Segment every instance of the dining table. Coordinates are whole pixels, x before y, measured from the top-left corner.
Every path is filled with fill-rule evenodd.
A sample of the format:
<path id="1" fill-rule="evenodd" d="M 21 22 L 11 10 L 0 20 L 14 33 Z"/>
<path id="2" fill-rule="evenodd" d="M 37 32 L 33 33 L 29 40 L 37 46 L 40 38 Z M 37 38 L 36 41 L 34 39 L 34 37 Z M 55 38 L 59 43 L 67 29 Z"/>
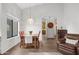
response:
<path id="1" fill-rule="evenodd" d="M 37 48 L 39 44 L 38 33 L 34 33 L 30 34 L 26 34 L 25 37 L 25 42 L 28 47 L 28 44 L 30 44 L 30 45 L 35 47 L 36 48 Z"/>

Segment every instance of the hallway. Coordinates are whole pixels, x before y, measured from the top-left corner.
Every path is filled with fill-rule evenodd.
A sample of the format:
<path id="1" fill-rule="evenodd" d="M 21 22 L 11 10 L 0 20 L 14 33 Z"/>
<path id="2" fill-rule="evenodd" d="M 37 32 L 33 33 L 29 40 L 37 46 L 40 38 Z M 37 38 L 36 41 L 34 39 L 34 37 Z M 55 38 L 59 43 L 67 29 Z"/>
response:
<path id="1" fill-rule="evenodd" d="M 5 55 L 44 55 L 46 54 L 49 55 L 47 54 L 52 55 L 61 55 L 61 53 L 59 53 L 56 49 L 56 40 L 54 39 L 47 39 L 49 40 L 45 40 L 40 43 L 40 48 L 38 49 L 29 48 L 27 49 L 20 48 L 19 45 L 16 46 L 10 50 L 5 53 Z"/>

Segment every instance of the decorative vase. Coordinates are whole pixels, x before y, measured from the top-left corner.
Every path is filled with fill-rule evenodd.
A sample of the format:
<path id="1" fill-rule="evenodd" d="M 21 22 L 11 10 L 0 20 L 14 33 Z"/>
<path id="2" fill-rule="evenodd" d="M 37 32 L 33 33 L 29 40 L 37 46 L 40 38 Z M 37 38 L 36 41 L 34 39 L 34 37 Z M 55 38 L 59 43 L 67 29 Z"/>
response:
<path id="1" fill-rule="evenodd" d="M 29 31 L 30 35 L 32 35 L 32 31 Z"/>
<path id="2" fill-rule="evenodd" d="M 63 29 L 62 25 L 61 28 L 62 29 Z"/>

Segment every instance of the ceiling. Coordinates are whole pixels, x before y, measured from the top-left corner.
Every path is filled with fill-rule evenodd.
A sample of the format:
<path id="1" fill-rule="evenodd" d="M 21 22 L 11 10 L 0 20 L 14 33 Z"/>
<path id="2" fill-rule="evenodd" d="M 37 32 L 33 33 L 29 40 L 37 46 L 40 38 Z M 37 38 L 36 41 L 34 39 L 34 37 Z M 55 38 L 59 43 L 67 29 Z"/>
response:
<path id="1" fill-rule="evenodd" d="M 35 6 L 37 5 L 41 5 L 43 3 L 17 3 L 18 6 L 22 9 Z"/>

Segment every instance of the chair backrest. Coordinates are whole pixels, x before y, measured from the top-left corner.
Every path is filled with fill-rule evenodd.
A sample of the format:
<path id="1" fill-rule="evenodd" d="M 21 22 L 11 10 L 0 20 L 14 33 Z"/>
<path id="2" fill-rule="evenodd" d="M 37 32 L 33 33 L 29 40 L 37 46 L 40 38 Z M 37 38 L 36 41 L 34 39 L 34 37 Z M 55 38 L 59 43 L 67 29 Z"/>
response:
<path id="1" fill-rule="evenodd" d="M 39 30 L 38 37 L 40 36 L 40 32 Z"/>
<path id="2" fill-rule="evenodd" d="M 20 36 L 24 36 L 24 31 L 21 31 L 19 32 Z"/>
<path id="3" fill-rule="evenodd" d="M 24 39 L 24 31 L 20 31 L 19 33 L 20 37 L 20 39 Z"/>

